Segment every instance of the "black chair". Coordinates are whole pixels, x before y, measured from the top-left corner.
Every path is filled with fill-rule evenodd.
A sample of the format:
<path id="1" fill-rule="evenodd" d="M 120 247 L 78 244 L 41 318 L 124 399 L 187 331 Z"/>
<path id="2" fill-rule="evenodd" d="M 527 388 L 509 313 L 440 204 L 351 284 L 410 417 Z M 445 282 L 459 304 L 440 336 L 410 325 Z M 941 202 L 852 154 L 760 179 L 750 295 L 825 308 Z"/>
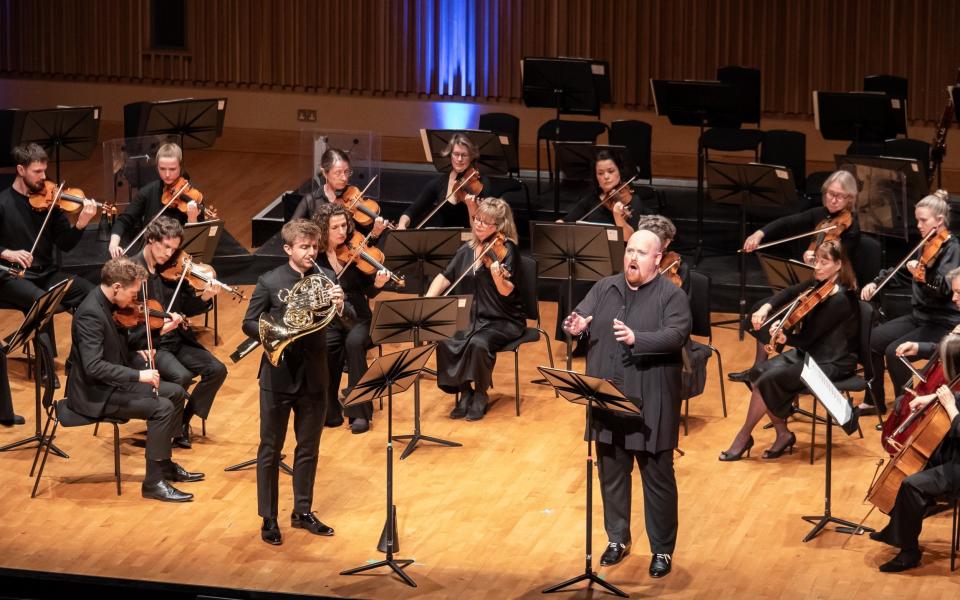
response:
<path id="1" fill-rule="evenodd" d="M 104 417 L 94 419 L 78 414 L 70 408 L 66 398 L 53 402 L 54 388 L 52 380 L 53 360 L 48 351 L 41 346 L 41 372 L 43 376 L 43 393 L 41 401 L 47 416 L 42 435 L 30 471 L 30 477 L 36 472 L 36 477 L 31 494 L 31 498 L 36 497 L 39 484 L 51 447 L 56 437 L 58 426 L 73 427 L 103 423 L 111 423 L 114 431 L 114 472 L 118 497 L 121 493 L 120 450 L 119 425 L 126 423 L 127 419 L 116 419 Z M 39 469 L 36 468 L 39 460 Z"/>
<path id="2" fill-rule="evenodd" d="M 795 182 L 798 187 L 805 186 L 806 178 L 806 136 L 802 132 L 787 130 L 770 130 L 762 133 L 760 153 L 760 162 L 773 165 L 784 166 L 790 169 L 794 177 Z"/>
<path id="3" fill-rule="evenodd" d="M 688 275 L 690 284 L 688 295 L 692 320 L 691 335 L 708 338 L 705 345 L 710 351 L 711 355 L 716 354 L 717 358 L 723 416 L 727 418 L 727 410 L 725 396 L 725 379 L 722 366 L 722 357 L 719 351 L 712 343 L 711 306 L 711 280 L 709 276 L 691 269 Z M 684 434 L 688 434 L 689 398 L 684 398 L 684 413 L 683 418 Z"/>
<path id="4" fill-rule="evenodd" d="M 551 119 L 540 126 L 537 133 L 536 150 L 537 194 L 541 193 L 540 160 L 540 141 L 544 142 L 546 153 L 548 170 L 550 175 L 549 181 L 554 185 L 555 181 L 551 148 L 551 142 L 566 141 L 576 141 L 596 143 L 598 137 L 607 130 L 607 125 L 600 121 L 583 121 L 559 120 L 559 136 L 557 126 L 557 119 Z"/>
<path id="5" fill-rule="evenodd" d="M 522 345 L 539 341 L 541 337 L 544 339 L 551 368 L 554 367 L 550 336 L 541 328 L 537 295 L 537 261 L 530 256 L 520 256 L 520 273 L 514 275 L 514 281 L 520 281 L 520 290 L 525 317 L 536 322 L 536 327 L 527 327 L 521 336 L 501 349 L 498 353 L 512 352 L 514 356 L 515 378 L 515 394 L 516 416 L 520 415 L 519 357 L 519 350 Z"/>
<path id="6" fill-rule="evenodd" d="M 878 239 L 868 234 L 861 233 L 859 242 L 855 251 L 851 253 L 849 257 L 855 274 L 857 279 L 858 285 L 862 286 L 872 281 L 877 275 L 881 268 L 881 245 Z"/>
<path id="7" fill-rule="evenodd" d="M 485 113 L 480 115 L 478 125 L 480 130 L 490 131 L 508 137 L 509 145 L 505 152 L 509 173 L 519 177 L 519 159 L 518 154 L 519 148 L 520 120 L 515 116 L 508 113 Z"/>
<path id="8" fill-rule="evenodd" d="M 832 381 L 837 390 L 846 395 L 849 401 L 853 402 L 851 394 L 862 392 L 872 395 L 871 383 L 873 372 L 870 357 L 870 338 L 873 327 L 876 321 L 876 315 L 873 305 L 868 302 L 860 300 L 859 329 L 859 339 L 857 359 L 863 370 L 845 378 Z M 815 438 L 817 421 L 821 418 L 817 417 L 817 401 L 814 399 L 811 423 L 811 439 L 810 464 L 814 463 Z M 837 426 L 831 416 L 827 415 L 824 422 L 831 426 Z M 858 430 L 860 438 L 864 436 L 858 423 Z M 882 416 L 877 414 L 881 427 L 883 423 Z"/>
<path id="9" fill-rule="evenodd" d="M 652 136 L 652 126 L 645 122 L 637 120 L 618 120 L 611 123 L 608 138 L 611 145 L 625 146 L 634 162 L 638 178 L 652 182 L 652 163 L 651 158 Z M 633 174 L 625 174 L 624 179 L 628 179 Z"/>

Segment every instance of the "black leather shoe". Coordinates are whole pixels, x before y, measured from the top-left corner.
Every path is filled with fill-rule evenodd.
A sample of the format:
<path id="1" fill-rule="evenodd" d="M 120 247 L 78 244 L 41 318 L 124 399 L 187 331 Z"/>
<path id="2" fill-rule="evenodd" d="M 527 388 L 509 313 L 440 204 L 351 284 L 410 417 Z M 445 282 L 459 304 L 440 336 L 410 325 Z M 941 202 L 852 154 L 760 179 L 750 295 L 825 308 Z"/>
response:
<path id="1" fill-rule="evenodd" d="M 486 394 L 475 393 L 471 401 L 467 410 L 466 417 L 466 421 L 474 421 L 481 420 L 484 416 L 488 407 L 488 399 Z"/>
<path id="2" fill-rule="evenodd" d="M 461 419 L 466 416 L 473 397 L 473 390 L 468 391 L 461 391 L 459 398 L 454 409 L 450 412 L 449 417 L 452 419 Z"/>
<path id="3" fill-rule="evenodd" d="M 177 447 L 184 449 L 191 449 L 192 445 L 191 432 L 189 424 L 183 424 L 179 435 L 172 440 L 172 444 Z"/>
<path id="4" fill-rule="evenodd" d="M 282 536 L 279 527 L 278 522 L 276 518 L 264 518 L 261 530 L 261 537 L 264 542 L 273 545 L 282 545 Z"/>
<path id="5" fill-rule="evenodd" d="M 181 492 L 163 479 L 153 483 L 144 482 L 142 485 L 142 496 L 145 498 L 158 500 L 168 502 L 188 502 L 193 500 L 193 494 Z"/>
<path id="6" fill-rule="evenodd" d="M 609 566 L 614 565 L 622 561 L 624 557 L 628 555 L 630 551 L 630 545 L 620 543 L 610 542 L 601 557 L 600 566 Z"/>
<path id="7" fill-rule="evenodd" d="M 790 435 L 787 439 L 787 442 L 778 448 L 771 447 L 770 449 L 764 451 L 761 456 L 762 459 L 769 460 L 777 459 L 782 456 L 784 452 L 789 450 L 791 455 L 797 440 L 794 433 L 790 431 Z"/>
<path id="8" fill-rule="evenodd" d="M 895 547 L 896 546 L 887 540 L 884 534 L 884 529 L 879 531 L 873 531 L 868 534 L 870 539 L 876 541 Z"/>
<path id="9" fill-rule="evenodd" d="M 892 573 L 905 571 L 916 567 L 920 565 L 921 552 L 918 550 L 901 550 L 894 558 L 878 567 L 881 572 Z"/>
<path id="10" fill-rule="evenodd" d="M 752 369 L 748 369 L 743 371 L 738 372 L 734 372 L 728 373 L 727 377 L 729 381 L 745 383 L 749 382 L 749 376 Z"/>
<path id="11" fill-rule="evenodd" d="M 672 566 L 672 554 L 658 553 L 652 557 L 649 569 L 649 575 L 654 578 L 660 578 L 670 573 Z"/>
<path id="12" fill-rule="evenodd" d="M 350 425 L 350 429 L 352 434 L 361 434 L 369 431 L 370 425 L 369 420 L 362 418 L 355 418 Z"/>
<path id="13" fill-rule="evenodd" d="M 343 417 L 340 415 L 333 417 L 328 417 L 324 423 L 324 427 L 335 428 L 339 427 L 343 425 L 344 421 Z"/>
<path id="14" fill-rule="evenodd" d="M 6 419 L 0 420 L 0 425 L 6 426 L 8 427 L 17 425 L 21 425 L 25 424 L 25 420 L 23 416 L 19 415 L 15 415 L 10 419 Z"/>
<path id="15" fill-rule="evenodd" d="M 164 467 L 164 479 L 175 482 L 195 482 L 203 480 L 205 476 L 205 474 L 201 472 L 188 472 L 179 464 L 171 461 L 170 464 Z"/>
<path id="16" fill-rule="evenodd" d="M 291 527 L 304 529 L 316 535 L 329 536 L 334 535 L 334 529 L 324 524 L 317 518 L 313 512 L 304 514 L 294 513 L 291 514 Z"/>

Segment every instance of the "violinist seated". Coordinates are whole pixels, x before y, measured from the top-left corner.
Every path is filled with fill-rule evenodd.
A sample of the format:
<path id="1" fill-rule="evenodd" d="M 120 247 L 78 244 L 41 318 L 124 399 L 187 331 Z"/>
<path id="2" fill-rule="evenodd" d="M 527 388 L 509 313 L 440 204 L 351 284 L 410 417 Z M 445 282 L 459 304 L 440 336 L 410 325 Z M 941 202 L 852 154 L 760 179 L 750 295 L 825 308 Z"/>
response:
<path id="1" fill-rule="evenodd" d="M 917 567 L 920 563 L 922 552 L 919 546 L 919 537 L 928 508 L 939 497 L 950 494 L 955 495 L 960 493 L 960 417 L 955 390 L 943 384 L 932 394 L 915 397 L 909 404 L 913 411 L 941 408 L 945 411 L 949 426 L 943 441 L 929 459 L 924 469 L 905 478 L 900 485 L 888 525 L 881 530 L 870 534 L 870 538 L 899 549 L 899 554 L 879 567 L 880 572 L 899 572 Z M 944 375 L 947 381 L 954 381 L 960 371 L 960 336 L 952 333 L 943 339 L 938 350 L 943 358 Z M 938 402 L 941 407 L 927 406 Z"/>
<path id="2" fill-rule="evenodd" d="M 442 173 L 435 177 L 421 192 L 415 201 L 404 212 L 397 222 L 397 229 L 419 229 L 423 227 L 467 227 L 471 223 L 483 190 L 490 190 L 490 181 L 476 170 L 474 163 L 479 156 L 479 151 L 471 139 L 463 133 L 455 133 L 441 154 L 450 158 L 451 169 L 449 173 Z"/>
<path id="3" fill-rule="evenodd" d="M 951 301 L 952 295 L 950 272 L 960 266 L 960 243 L 949 232 L 950 209 L 944 194 L 927 196 L 916 203 L 915 214 L 921 238 L 931 235 L 930 240 L 924 244 L 920 259 L 912 259 L 905 264 L 912 289 L 911 313 L 894 318 L 875 328 L 871 333 L 871 355 L 874 377 L 871 388 L 877 405 L 863 404 L 859 407 L 863 413 L 886 412 L 884 374 L 884 363 L 889 371 L 895 397 L 901 394 L 904 386 L 910 378 L 910 372 L 897 357 L 897 349 L 905 342 L 917 342 L 936 343 L 960 323 L 960 306 Z M 890 275 L 892 269 L 883 269 L 875 280 L 864 286 L 860 296 L 865 300 L 871 300 L 877 291 L 878 285 Z M 906 277 L 906 272 L 897 274 Z"/>
<path id="4" fill-rule="evenodd" d="M 831 174 L 824 182 L 821 188 L 822 206 L 776 219 L 752 234 L 745 239 L 743 246 L 745 252 L 754 252 L 763 241 L 770 242 L 835 225 L 834 229 L 810 238 L 802 257 L 804 263 L 812 266 L 815 260 L 815 248 L 821 242 L 827 239 L 840 239 L 848 256 L 855 256 L 860 237 L 860 230 L 855 210 L 858 191 L 857 181 L 849 171 L 839 170 Z"/>
<path id="5" fill-rule="evenodd" d="M 352 262 L 345 264 L 341 258 L 349 258 L 350 250 L 347 243 L 355 234 L 354 223 L 346 209 L 339 205 L 326 203 L 319 206 L 314 216 L 314 220 L 320 228 L 320 249 L 316 261 L 319 266 L 339 274 L 339 283 L 349 304 L 354 307 L 354 314 L 339 315 L 325 328 L 329 372 L 328 403 L 325 421 L 326 426 L 337 427 L 343 424 L 343 412 L 347 415 L 352 433 L 359 434 L 368 431 L 372 423 L 373 409 L 372 402 L 351 405 L 343 409 L 340 400 L 340 385 L 344 363 L 348 368 L 348 382 L 341 395 L 345 398 L 367 370 L 366 352 L 371 347 L 370 326 L 372 317 L 370 302 L 390 279 L 389 272 L 382 268 L 368 275 Z"/>
<path id="6" fill-rule="evenodd" d="M 518 282 L 510 278 L 519 272 L 520 256 L 516 243 L 517 233 L 509 204 L 500 198 L 485 198 L 478 206 L 472 222 L 472 239 L 460 247 L 446 269 L 435 277 L 427 292 L 426 297 L 441 296 L 453 286 L 457 293 L 473 293 L 470 326 L 453 338 L 441 341 L 437 347 L 437 384 L 446 393 L 459 393 L 459 398 L 449 417 L 453 419 L 481 420 L 486 413 L 497 351 L 524 333 L 526 324 Z"/>
<path id="7" fill-rule="evenodd" d="M 16 147 L 12 153 L 17 175 L 11 187 L 0 192 L 0 257 L 6 265 L 25 270 L 23 277 L 16 278 L 6 274 L 0 274 L 0 298 L 26 312 L 39 297 L 55 284 L 72 277 L 60 271 L 54 257 L 54 247 L 69 253 L 80 241 L 85 227 L 97 213 L 96 202 L 85 199 L 74 226 L 59 207 L 43 203 L 47 189 L 46 172 L 48 161 L 46 152 L 37 144 L 31 143 Z M 75 277 L 63 300 L 63 305 L 75 309 L 94 285 L 82 278 Z M 52 211 L 45 226 L 48 209 Z"/>
<path id="8" fill-rule="evenodd" d="M 662 257 L 658 267 L 660 273 L 670 281 L 689 295 L 689 267 L 676 252 L 670 251 L 669 248 L 677 233 L 676 227 L 669 218 L 656 214 L 642 216 L 637 225 L 638 230 L 644 229 L 655 233 L 660 240 L 662 251 Z"/>
<path id="9" fill-rule="evenodd" d="M 638 228 L 637 224 L 641 214 L 641 207 L 632 202 L 633 197 L 631 185 L 624 185 L 621 174 L 622 167 L 618 156 L 606 150 L 602 150 L 597 153 L 594 163 L 596 182 L 595 190 L 581 197 L 560 222 L 575 222 L 582 221 L 618 226 L 621 230 L 625 243 Z M 555 334 L 555 339 L 563 339 L 565 335 L 559 315 L 568 315 L 573 307 L 579 304 L 592 286 L 594 282 L 574 282 L 573 306 L 567 306 L 569 296 L 566 284 L 562 285 L 558 295 L 558 316 Z M 586 350 L 578 344 L 573 355 L 585 355 Z"/>
<path id="10" fill-rule="evenodd" d="M 169 202 L 179 190 L 184 189 L 170 207 L 166 209 L 163 214 L 176 220 L 181 224 L 194 223 L 205 220 L 208 216 L 202 205 L 202 196 L 183 176 L 183 154 L 181 148 L 176 143 L 167 143 L 158 148 L 156 158 L 159 179 L 149 183 L 140 188 L 124 211 L 116 219 L 112 228 L 108 250 L 111 257 L 123 255 L 121 243 L 133 238 L 163 209 L 165 196 Z"/>
<path id="11" fill-rule="evenodd" d="M 109 259 L 102 268 L 100 285 L 90 291 L 75 313 L 72 328 L 72 343 L 66 390 L 66 401 L 70 409 L 89 418 L 143 419 L 147 421 L 146 468 L 142 489 L 142 497 L 171 502 L 191 501 L 194 495 L 177 490 L 171 483 L 200 481 L 204 473 L 190 473 L 171 460 L 171 438 L 178 432 L 181 404 L 187 394 L 181 386 L 162 380 L 156 369 L 139 366 L 150 359 L 144 351 L 136 360 L 130 350 L 127 330 L 115 322 L 114 311 L 136 309 L 138 294 L 147 275 L 145 269 L 127 257 Z"/>
<path id="12" fill-rule="evenodd" d="M 855 293 L 856 283 L 851 266 L 839 241 L 825 241 L 818 247 L 814 268 L 815 284 L 804 282 L 789 287 L 767 299 L 751 317 L 754 335 L 760 340 L 769 341 L 768 349 L 772 351 L 786 344 L 794 348 L 767 360 L 765 352 L 747 372 L 747 380 L 752 386 L 750 402 L 744 423 L 728 449 L 720 453 L 719 461 L 737 461 L 755 445 L 752 432 L 764 415 L 768 415 L 776 431 L 776 441 L 763 454 L 763 459 L 776 459 L 796 444 L 796 437 L 788 428 L 785 420 L 791 413 L 794 400 L 806 388 L 800 377 L 806 355 L 810 355 L 830 379 L 838 379 L 853 375 L 857 364 L 856 354 L 859 342 L 859 303 Z M 778 308 L 791 307 L 784 314 L 767 323 Z"/>
<path id="13" fill-rule="evenodd" d="M 183 410 L 181 422 L 177 426 L 174 444 L 182 448 L 192 447 L 190 422 L 193 416 L 206 420 L 209 416 L 213 402 L 227 375 L 226 366 L 199 342 L 190 327 L 187 317 L 203 314 L 212 307 L 212 300 L 220 291 L 219 284 L 207 283 L 198 295 L 187 279 L 180 283 L 177 271 L 182 271 L 180 249 L 183 233 L 181 223 L 171 218 L 162 216 L 147 227 L 144 235 L 145 243 L 141 252 L 132 258 L 147 270 L 147 287 L 149 298 L 157 301 L 165 312 L 170 314 L 153 341 L 156 351 L 156 367 L 163 379 L 177 384 L 188 390 L 195 376 L 199 376 L 200 380 L 193 389 Z M 131 343 L 138 349 L 146 348 L 146 333 L 143 325 L 131 331 Z"/>
<path id="14" fill-rule="evenodd" d="M 321 156 L 320 174 L 323 178 L 324 182 L 319 194 L 307 194 L 300 201 L 291 219 L 313 219 L 323 205 L 329 203 L 344 205 L 348 200 L 352 206 L 355 201 L 362 205 L 365 199 L 360 197 L 360 190 L 349 183 L 352 172 L 348 152 L 334 148 L 328 148 Z M 360 207 L 357 214 L 351 211 L 360 231 L 365 235 L 370 234 L 372 238 L 379 239 L 384 230 L 389 226 L 388 222 L 377 213 L 369 215 L 370 210 Z M 379 205 L 375 208 L 379 212 Z"/>

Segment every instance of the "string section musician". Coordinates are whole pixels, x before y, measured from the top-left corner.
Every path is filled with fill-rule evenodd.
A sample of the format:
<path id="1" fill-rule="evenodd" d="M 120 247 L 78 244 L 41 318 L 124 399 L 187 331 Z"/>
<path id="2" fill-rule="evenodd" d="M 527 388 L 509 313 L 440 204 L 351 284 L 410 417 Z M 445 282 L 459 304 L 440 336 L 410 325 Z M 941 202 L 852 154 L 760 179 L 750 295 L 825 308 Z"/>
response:
<path id="1" fill-rule="evenodd" d="M 522 334 L 526 324 L 519 289 L 520 283 L 513 278 L 519 276 L 520 256 L 516 245 L 517 233 L 510 208 L 506 201 L 498 198 L 487 198 L 480 203 L 472 221 L 472 239 L 460 247 L 446 269 L 435 277 L 426 293 L 427 297 L 441 296 L 452 286 L 461 293 L 473 293 L 469 328 L 456 334 L 453 338 L 441 341 L 437 347 L 437 385 L 447 393 L 459 393 L 459 398 L 449 417 L 453 419 L 481 420 L 486 413 L 497 351 Z"/>
<path id="2" fill-rule="evenodd" d="M 593 431 L 586 432 L 596 443 L 600 481 L 608 545 L 601 558 L 601 565 L 616 565 L 629 553 L 632 539 L 630 530 L 633 463 L 638 463 L 643 487 L 645 527 L 652 554 L 649 573 L 653 577 L 663 577 L 671 571 L 678 526 L 678 494 L 672 454 L 678 445 L 681 399 L 682 348 L 689 338 L 691 319 L 688 299 L 683 291 L 658 272 L 662 246 L 659 239 L 652 231 L 639 230 L 630 237 L 625 251 L 623 272 L 598 281 L 564 322 L 564 329 L 573 336 L 585 335 L 588 344 L 586 374 L 612 380 L 642 411 L 642 418 L 617 416 L 602 410 L 594 414 Z"/>
<path id="3" fill-rule="evenodd" d="M 258 374 L 260 390 L 260 443 L 257 456 L 257 483 L 258 511 L 263 520 L 260 537 L 267 543 L 277 545 L 283 543 L 278 521 L 278 487 L 280 456 L 287 430 L 290 413 L 294 412 L 294 430 L 296 441 L 293 469 L 294 506 L 291 515 L 291 527 L 304 529 L 316 535 L 331 536 L 335 530 L 320 521 L 312 511 L 313 494 L 321 436 L 327 404 L 328 375 L 326 338 L 321 331 L 314 331 L 295 340 L 287 346 L 277 366 L 272 365 L 265 354 L 262 358 Z M 287 307 L 288 294 L 298 282 L 319 270 L 332 281 L 337 280 L 334 273 L 315 264 L 319 246 L 319 228 L 314 222 L 304 219 L 296 219 L 284 224 L 281 233 L 288 262 L 260 276 L 243 320 L 243 332 L 255 339 L 260 339 L 259 321 L 262 314 L 281 320 Z M 330 295 L 339 313 L 352 316 L 353 310 L 344 303 L 343 290 L 338 286 L 331 286 Z"/>
<path id="4" fill-rule="evenodd" d="M 182 225 L 171 217 L 162 216 L 149 225 L 144 234 L 145 246 L 132 260 L 146 268 L 148 297 L 157 301 L 170 316 L 155 343 L 157 348 L 156 366 L 162 378 L 188 389 L 196 375 L 200 377 L 183 410 L 182 421 L 173 443 L 182 448 L 192 447 L 190 421 L 194 415 L 207 420 L 216 395 L 227 377 L 226 366 L 198 341 L 189 324 L 188 317 L 203 314 L 211 308 L 213 299 L 221 291 L 217 283 L 209 283 L 198 295 L 189 283 L 166 273 L 175 272 L 178 262 L 184 258 L 179 250 L 183 235 Z M 140 348 L 146 347 L 145 327 L 141 326 L 132 333 L 133 343 Z"/>
<path id="5" fill-rule="evenodd" d="M 171 439 L 178 430 L 182 403 L 187 393 L 181 386 L 162 380 L 155 369 L 134 367 L 137 362 L 146 367 L 145 353 L 131 354 L 126 329 L 118 326 L 114 319 L 113 310 L 128 308 L 135 303 L 147 273 L 143 267 L 124 257 L 109 259 L 102 268 L 100 285 L 91 290 L 75 312 L 72 325 L 72 343 L 66 390 L 67 403 L 73 411 L 90 418 L 110 417 L 124 419 L 143 419 L 147 420 L 146 469 L 142 489 L 142 497 L 171 502 L 191 501 L 194 495 L 177 490 L 171 483 L 200 481 L 204 473 L 190 473 L 171 460 Z"/>
<path id="6" fill-rule="evenodd" d="M 898 348 L 905 342 L 937 342 L 960 323 L 960 309 L 951 300 L 952 294 L 947 274 L 960 265 L 960 244 L 949 230 L 950 208 L 946 200 L 946 192 L 941 191 L 936 194 L 927 196 L 920 200 L 915 207 L 915 217 L 921 238 L 932 236 L 923 246 L 919 256 L 906 262 L 906 270 L 897 272 L 896 277 L 909 280 L 911 291 L 911 312 L 887 321 L 871 331 L 871 355 L 874 377 L 871 388 L 875 406 L 865 403 L 860 406 L 862 412 L 869 413 L 879 410 L 883 415 L 886 411 L 884 373 L 885 363 L 894 387 L 894 397 L 900 394 L 910 377 L 910 371 L 898 358 Z M 875 280 L 862 287 L 861 298 L 871 301 L 879 285 L 890 273 L 891 268 L 880 271 Z"/>
<path id="7" fill-rule="evenodd" d="M 189 185 L 183 174 L 183 152 L 179 145 L 171 142 L 160 146 L 157 151 L 156 162 L 159 179 L 151 182 L 139 189 L 123 213 L 117 216 L 112 228 L 108 249 L 110 256 L 115 257 L 123 253 L 121 242 L 137 235 L 164 207 L 163 199 L 165 192 L 172 196 L 185 184 Z M 204 209 L 200 203 L 181 193 L 184 210 L 171 206 L 164 211 L 164 215 L 174 219 L 182 224 L 203 221 L 206 217 Z"/>
<path id="8" fill-rule="evenodd" d="M 65 212 L 55 205 L 50 208 L 49 220 L 47 210 L 37 210 L 30 204 L 30 195 L 44 194 L 46 182 L 47 154 L 38 144 L 32 143 L 16 147 L 11 154 L 16 166 L 16 177 L 11 187 L 0 191 L 0 258 L 7 263 L 26 270 L 22 278 L 13 277 L 5 273 L 0 274 L 0 296 L 7 302 L 25 311 L 51 286 L 71 277 L 59 270 L 54 255 L 54 247 L 65 253 L 71 251 L 80 241 L 85 227 L 97 213 L 96 202 L 86 199 L 75 224 L 71 224 Z M 75 278 L 62 303 L 69 308 L 76 308 L 94 286 L 82 278 Z"/>

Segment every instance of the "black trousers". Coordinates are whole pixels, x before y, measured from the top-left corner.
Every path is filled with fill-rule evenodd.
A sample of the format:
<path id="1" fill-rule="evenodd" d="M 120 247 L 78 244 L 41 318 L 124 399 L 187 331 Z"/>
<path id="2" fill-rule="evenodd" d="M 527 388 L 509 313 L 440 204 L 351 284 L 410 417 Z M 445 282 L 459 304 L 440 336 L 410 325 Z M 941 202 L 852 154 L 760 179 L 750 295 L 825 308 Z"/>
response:
<path id="1" fill-rule="evenodd" d="M 922 322 L 909 315 L 903 315 L 876 327 L 871 333 L 871 355 L 874 377 L 871 386 L 874 400 L 881 411 L 885 411 L 884 359 L 894 387 L 893 397 L 901 395 L 904 385 L 909 381 L 911 373 L 896 355 L 896 348 L 904 342 L 938 342 L 951 330 L 952 326 Z"/>
<path id="2" fill-rule="evenodd" d="M 596 445 L 604 515 L 604 525 L 609 541 L 627 544 L 632 540 L 630 531 L 631 509 L 632 474 L 634 460 L 639 465 L 643 491 L 645 527 L 652 553 L 674 553 L 678 527 L 678 494 L 673 462 L 673 449 L 654 453 L 629 450 L 618 444 L 597 443 Z"/>
<path id="3" fill-rule="evenodd" d="M 175 349 L 158 349 L 156 356 L 156 365 L 162 379 L 176 383 L 185 389 L 189 388 L 194 377 L 199 375 L 200 379 L 190 394 L 184 413 L 184 418 L 194 414 L 203 419 L 207 419 L 216 395 L 227 377 L 227 367 L 205 348 L 183 344 Z"/>
<path id="4" fill-rule="evenodd" d="M 327 419 L 333 419 L 342 413 L 351 419 L 361 418 L 371 420 L 373 413 L 373 405 L 370 401 L 342 408 L 339 394 L 344 362 L 348 370 L 348 385 L 351 389 L 360 379 L 368 368 L 366 352 L 372 345 L 370 334 L 370 320 L 363 320 L 348 328 L 337 320 L 326 328 L 329 377 Z"/>
<path id="5" fill-rule="evenodd" d="M 311 513 L 320 441 L 326 409 L 326 394 L 286 394 L 260 389 L 260 443 L 257 456 L 257 480 L 258 514 L 264 518 L 276 518 L 278 514 L 278 488 L 280 455 L 284 444 L 290 412 L 294 412 L 294 429 L 296 440 L 293 468 L 294 511 L 300 513 Z"/>
<path id="6" fill-rule="evenodd" d="M 960 491 L 960 464 L 953 462 L 943 463 L 938 460 L 939 452 L 933 456 L 927 468 L 904 479 L 899 490 L 894 507 L 890 514 L 890 522 L 881 532 L 885 541 L 904 550 L 919 550 L 919 538 L 926 509 L 939 496 Z"/>
<path id="7" fill-rule="evenodd" d="M 158 396 L 154 396 L 152 388 L 149 384 L 137 383 L 125 384 L 114 391 L 104 408 L 102 416 L 107 417 L 127 419 L 144 419 L 147 423 L 147 434 L 145 456 L 147 461 L 159 461 L 171 458 L 171 439 L 178 432 L 182 417 L 182 406 L 187 392 L 180 386 L 171 382 L 161 381 Z"/>
<path id="8" fill-rule="evenodd" d="M 7 356 L 0 348 L 0 421 L 12 421 L 15 415 L 12 401 L 12 397 L 10 389 L 7 365 Z"/>
<path id="9" fill-rule="evenodd" d="M 53 271 L 36 278 L 29 276 L 23 279 L 6 279 L 0 282 L 0 298 L 24 311 L 28 310 L 36 300 L 53 285 L 65 279 L 73 279 L 73 283 L 64 298 L 62 304 L 69 308 L 76 308 L 92 288 L 93 284 L 83 278 L 66 274 L 60 271 Z"/>

